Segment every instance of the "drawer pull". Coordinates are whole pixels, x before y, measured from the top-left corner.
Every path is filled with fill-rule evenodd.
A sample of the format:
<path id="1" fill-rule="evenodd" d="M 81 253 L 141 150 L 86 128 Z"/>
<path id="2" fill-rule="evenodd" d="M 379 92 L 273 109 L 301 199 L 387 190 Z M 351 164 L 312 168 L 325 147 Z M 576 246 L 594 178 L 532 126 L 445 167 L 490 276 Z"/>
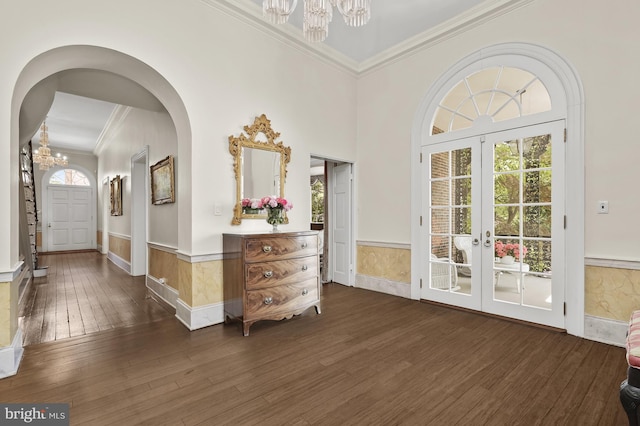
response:
<path id="1" fill-rule="evenodd" d="M 308 268 L 308 267 L 306 264 L 302 266 L 302 271 L 306 271 Z"/>
<path id="2" fill-rule="evenodd" d="M 302 295 L 304 296 L 308 294 L 308 289 L 303 289 L 302 291 Z"/>
<path id="3" fill-rule="evenodd" d="M 308 244 L 305 242 L 303 243 L 301 244 L 303 245 L 301 245 L 303 249 L 307 247 Z"/>
<path id="4" fill-rule="evenodd" d="M 268 305 L 272 304 L 273 300 L 272 297 L 266 297 L 264 300 L 264 304 L 267 305 Z"/>
<path id="5" fill-rule="evenodd" d="M 265 245 L 267 246 L 263 246 L 262 249 L 264 253 L 267 253 L 271 252 L 272 248 L 271 246 Z"/>
<path id="6" fill-rule="evenodd" d="M 263 275 L 266 278 L 271 278 L 273 275 L 273 271 L 265 271 Z"/>

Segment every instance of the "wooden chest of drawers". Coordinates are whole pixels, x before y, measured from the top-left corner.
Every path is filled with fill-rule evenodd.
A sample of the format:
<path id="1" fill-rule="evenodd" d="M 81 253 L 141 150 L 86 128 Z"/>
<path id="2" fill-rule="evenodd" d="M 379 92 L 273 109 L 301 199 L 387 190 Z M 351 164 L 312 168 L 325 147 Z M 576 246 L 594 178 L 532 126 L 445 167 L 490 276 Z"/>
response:
<path id="1" fill-rule="evenodd" d="M 318 315 L 321 311 L 320 302 L 319 251 L 317 230 L 296 232 L 229 234 L 223 234 L 224 258 L 224 268 L 223 273 L 225 322 L 234 319 L 242 320 L 244 336 L 248 336 L 251 325 L 260 320 L 279 320 L 297 315 L 314 305 Z"/>

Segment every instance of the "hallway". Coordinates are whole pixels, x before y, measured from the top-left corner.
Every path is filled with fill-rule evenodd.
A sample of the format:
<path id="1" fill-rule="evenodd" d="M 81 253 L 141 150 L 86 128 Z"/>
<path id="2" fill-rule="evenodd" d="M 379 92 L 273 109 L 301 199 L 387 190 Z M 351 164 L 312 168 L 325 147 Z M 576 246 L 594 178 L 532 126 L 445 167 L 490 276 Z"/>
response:
<path id="1" fill-rule="evenodd" d="M 134 277 L 130 276 L 109 261 L 106 256 L 96 251 L 58 254 L 41 254 L 40 264 L 48 267 L 47 276 L 35 279 L 24 295 L 20 304 L 19 319 L 25 346 L 85 335 L 105 330 L 121 328 L 139 324 L 145 324 L 173 317 L 175 314 L 148 296 L 144 276 Z"/>

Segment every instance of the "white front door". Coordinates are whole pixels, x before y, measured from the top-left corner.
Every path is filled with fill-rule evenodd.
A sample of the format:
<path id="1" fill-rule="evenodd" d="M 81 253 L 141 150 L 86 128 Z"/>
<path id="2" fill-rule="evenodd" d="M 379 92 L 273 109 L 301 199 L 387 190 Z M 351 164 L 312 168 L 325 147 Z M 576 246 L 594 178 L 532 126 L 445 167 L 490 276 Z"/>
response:
<path id="1" fill-rule="evenodd" d="M 563 120 L 424 147 L 422 177 L 425 189 L 423 209 L 423 244 L 430 248 L 428 258 L 423 260 L 421 298 L 564 329 L 564 155 Z M 508 264 L 508 254 L 515 258 Z"/>
<path id="2" fill-rule="evenodd" d="M 91 188 L 57 185 L 49 185 L 47 189 L 48 199 L 48 221 L 47 225 L 48 235 L 48 251 L 58 251 L 90 249 L 94 247 L 93 240 L 94 236 L 91 200 L 92 200 Z"/>
<path id="3" fill-rule="evenodd" d="M 333 167 L 332 180 L 332 213 L 329 220 L 331 228 L 331 245 L 330 256 L 331 260 L 329 264 L 332 269 L 332 281 L 346 285 L 351 285 L 350 275 L 352 270 L 351 243 L 351 187 L 352 183 L 351 172 L 351 163 L 346 163 Z"/>

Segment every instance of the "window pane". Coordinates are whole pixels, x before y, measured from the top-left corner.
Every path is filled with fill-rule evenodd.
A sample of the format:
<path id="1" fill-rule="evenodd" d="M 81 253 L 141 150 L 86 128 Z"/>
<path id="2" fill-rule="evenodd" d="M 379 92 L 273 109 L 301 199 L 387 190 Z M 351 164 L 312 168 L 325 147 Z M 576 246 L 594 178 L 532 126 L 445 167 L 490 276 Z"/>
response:
<path id="1" fill-rule="evenodd" d="M 441 234 L 448 233 L 449 229 L 448 225 L 450 214 L 450 208 L 431 208 L 431 232 L 435 234 Z"/>
<path id="2" fill-rule="evenodd" d="M 82 173 L 76 170 L 72 169 L 63 169 L 56 172 L 50 177 L 49 184 L 58 185 L 90 186 L 90 183 L 88 177 Z"/>
<path id="3" fill-rule="evenodd" d="M 460 81 L 440 102 L 440 106 L 434 116 L 434 126 L 445 132 L 453 131 L 470 127 L 477 116 L 490 115 L 495 122 L 551 110 L 551 99 L 546 88 L 535 75 L 523 70 L 512 67 L 493 67 L 472 73 Z M 445 107 L 450 111 L 459 111 L 453 117 L 451 112 L 446 111 L 441 107 Z"/>
<path id="4" fill-rule="evenodd" d="M 436 153 L 431 155 L 431 178 L 440 178 L 449 177 L 449 151 Z"/>
<path id="5" fill-rule="evenodd" d="M 518 236 L 519 232 L 520 210 L 519 206 L 495 206 L 495 215 L 494 219 L 495 223 L 495 235 L 508 236 Z"/>
<path id="6" fill-rule="evenodd" d="M 505 173 L 494 176 L 494 202 L 496 205 L 505 204 L 512 204 L 520 202 L 520 173 Z"/>
<path id="7" fill-rule="evenodd" d="M 535 205 L 533 206 L 524 206 L 524 237 L 551 237 L 551 206 L 546 205 L 546 206 Z"/>
<path id="8" fill-rule="evenodd" d="M 532 171 L 524 173 L 524 203 L 551 203 L 551 170 L 542 170 L 540 171 Z"/>
<path id="9" fill-rule="evenodd" d="M 436 181 L 432 182 L 431 191 L 431 206 L 447 206 L 450 204 L 449 197 L 449 183 L 448 179 L 443 181 Z"/>

